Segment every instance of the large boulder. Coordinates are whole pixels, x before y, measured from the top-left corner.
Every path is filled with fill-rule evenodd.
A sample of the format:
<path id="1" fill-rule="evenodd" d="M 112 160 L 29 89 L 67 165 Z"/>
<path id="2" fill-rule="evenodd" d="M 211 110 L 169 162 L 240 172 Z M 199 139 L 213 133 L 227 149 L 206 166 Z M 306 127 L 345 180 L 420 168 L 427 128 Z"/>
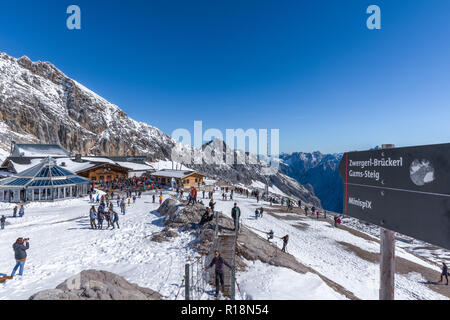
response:
<path id="1" fill-rule="evenodd" d="M 159 300 L 163 297 L 158 293 L 150 289 L 141 287 L 135 284 L 130 283 L 122 277 L 108 271 L 90 270 L 86 270 L 68 279 L 56 287 L 56 289 L 46 290 L 36 293 L 28 299 L 33 300 Z"/>
<path id="2" fill-rule="evenodd" d="M 177 200 L 169 198 L 163 202 L 163 204 L 159 207 L 158 212 L 160 215 L 165 217 L 164 222 L 166 226 L 173 228 L 185 227 L 184 229 L 194 228 L 200 221 L 202 216 L 205 212 L 206 208 L 202 205 L 197 203 L 196 204 L 187 206 L 183 203 Z"/>

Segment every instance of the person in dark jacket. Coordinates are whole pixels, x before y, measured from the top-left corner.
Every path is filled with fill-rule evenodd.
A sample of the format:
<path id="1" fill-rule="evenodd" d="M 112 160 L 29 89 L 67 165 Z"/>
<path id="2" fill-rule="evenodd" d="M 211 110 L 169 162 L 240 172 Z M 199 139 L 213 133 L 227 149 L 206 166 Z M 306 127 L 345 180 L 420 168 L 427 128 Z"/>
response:
<path id="1" fill-rule="evenodd" d="M 231 269 L 233 267 L 220 256 L 220 253 L 217 249 L 215 252 L 215 256 L 207 268 L 205 267 L 202 269 L 204 270 L 208 269 L 215 265 L 215 278 L 216 290 L 215 297 L 217 297 L 219 292 L 219 281 L 222 288 L 222 291 L 224 291 L 224 276 L 223 265 L 225 265 Z"/>
<path id="2" fill-rule="evenodd" d="M 112 217 L 112 229 L 115 229 L 115 226 L 114 225 L 116 224 L 118 229 L 120 229 L 118 221 L 119 221 L 119 214 L 117 212 L 113 211 L 111 215 Z"/>
<path id="3" fill-rule="evenodd" d="M 231 213 L 234 223 L 234 230 L 239 231 L 239 225 L 240 213 L 240 209 L 241 208 L 237 207 L 237 203 L 234 203 L 234 207 L 232 209 Z"/>
<path id="4" fill-rule="evenodd" d="M 16 205 L 13 209 L 13 217 L 17 217 L 17 214 L 18 208 Z"/>
<path id="5" fill-rule="evenodd" d="M 282 238 L 283 242 L 283 245 L 282 252 L 286 252 L 286 248 L 289 240 L 289 236 L 287 235 L 286 235 Z"/>
<path id="6" fill-rule="evenodd" d="M 274 232 L 275 231 L 271 230 L 270 231 L 268 234 L 268 239 L 269 243 L 271 239 L 272 240 L 274 237 Z"/>
<path id="7" fill-rule="evenodd" d="M 3 214 L 1 218 L 0 219 L 0 223 L 2 231 L 4 228 L 6 219 L 4 215 Z"/>
<path id="8" fill-rule="evenodd" d="M 216 204 L 213 200 L 213 199 L 212 197 L 209 203 L 209 207 L 211 210 L 213 214 L 214 212 L 215 204 Z"/>
<path id="9" fill-rule="evenodd" d="M 16 264 L 11 274 L 11 277 L 15 277 L 14 276 L 18 268 L 20 268 L 19 271 L 19 275 L 21 276 L 23 275 L 24 267 L 27 256 L 26 250 L 30 249 L 29 248 L 29 243 L 28 239 L 18 238 L 12 247 L 13 247 L 14 252 L 15 256 Z"/>
<path id="10" fill-rule="evenodd" d="M 205 212 L 202 216 L 200 223 L 199 221 L 199 226 L 201 226 L 213 220 L 213 215 L 210 208 L 206 208 Z"/>
<path id="11" fill-rule="evenodd" d="M 445 276 L 446 280 L 446 285 L 448 285 L 448 268 L 447 266 L 443 261 L 442 266 L 443 264 L 441 275 L 441 277 L 439 282 L 443 282 L 443 279 Z"/>

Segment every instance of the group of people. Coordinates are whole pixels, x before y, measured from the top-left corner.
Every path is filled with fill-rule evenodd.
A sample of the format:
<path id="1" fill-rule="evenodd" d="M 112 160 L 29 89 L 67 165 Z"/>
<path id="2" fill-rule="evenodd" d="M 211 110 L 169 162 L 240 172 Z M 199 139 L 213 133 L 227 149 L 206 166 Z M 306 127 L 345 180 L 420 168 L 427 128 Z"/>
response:
<path id="1" fill-rule="evenodd" d="M 257 220 L 258 218 L 262 218 L 263 216 L 264 211 L 263 207 L 259 207 L 261 208 L 255 210 L 255 219 Z"/>
<path id="2" fill-rule="evenodd" d="M 95 229 L 102 230 L 103 228 L 103 223 L 105 219 L 108 224 L 106 228 L 107 230 L 111 226 L 113 230 L 115 227 L 120 228 L 119 223 L 119 215 L 113 208 L 112 203 L 107 209 L 101 204 L 98 208 L 98 210 L 95 209 L 95 206 L 92 206 L 89 213 L 91 229 Z"/>
<path id="3" fill-rule="evenodd" d="M 13 217 L 16 218 L 17 216 L 22 217 L 24 216 L 25 212 L 24 206 L 22 205 L 20 205 L 20 209 L 18 206 L 14 206 L 13 211 Z M 3 214 L 0 218 L 0 230 L 2 230 L 5 228 L 6 222 L 6 218 Z"/>

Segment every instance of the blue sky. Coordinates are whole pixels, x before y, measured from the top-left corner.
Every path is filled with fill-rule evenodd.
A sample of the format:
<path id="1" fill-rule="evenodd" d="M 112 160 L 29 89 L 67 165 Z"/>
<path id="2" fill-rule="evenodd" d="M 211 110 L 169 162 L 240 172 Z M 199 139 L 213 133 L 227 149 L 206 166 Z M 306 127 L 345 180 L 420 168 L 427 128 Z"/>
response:
<path id="1" fill-rule="evenodd" d="M 27 55 L 33 60 L 50 61 L 68 75 L 122 108 L 129 116 L 157 127 L 169 134 L 178 127 L 193 130 L 193 120 L 202 120 L 204 128 L 244 128 L 280 128 L 280 149 L 285 152 L 306 151 L 338 152 L 369 148 L 386 142 L 403 146 L 450 142 L 450 0 L 373 1 L 356 0 L 336 1 L 234 1 L 167 1 L 46 0 L 42 1 L 3 1 L 0 7 L 0 50 L 16 57 Z M 82 13 L 82 30 L 71 31 L 66 28 L 66 8 L 72 4 L 80 5 Z M 366 9 L 371 3 L 381 7 L 382 30 L 366 29 Z"/>

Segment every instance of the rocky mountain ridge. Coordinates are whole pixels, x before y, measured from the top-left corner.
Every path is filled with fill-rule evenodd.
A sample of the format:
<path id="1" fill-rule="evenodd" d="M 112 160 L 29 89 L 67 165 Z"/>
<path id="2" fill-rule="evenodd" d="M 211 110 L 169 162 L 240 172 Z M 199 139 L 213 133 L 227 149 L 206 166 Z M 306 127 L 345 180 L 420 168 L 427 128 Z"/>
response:
<path id="1" fill-rule="evenodd" d="M 16 58 L 0 52 L 0 148 L 4 156 L 10 150 L 11 142 L 24 143 L 40 143 L 59 144 L 74 154 L 79 153 L 85 155 L 145 155 L 149 161 L 171 160 L 173 149 L 177 154 L 184 152 L 198 154 L 196 150 L 179 142 L 151 125 L 131 119 L 117 106 L 109 102 L 66 75 L 49 62 L 32 62 L 28 57 Z M 236 163 L 215 165 L 183 163 L 188 167 L 201 171 L 215 178 L 246 185 L 265 184 L 267 180 L 263 172 L 264 164 L 258 160 L 253 164 L 240 164 Z M 278 172 L 269 177 L 268 183 L 287 195 L 295 197 L 316 205 L 321 203 L 313 193 L 293 179 Z M 236 159 L 241 156 L 245 156 L 249 159 L 255 157 L 238 150 L 234 151 Z"/>

